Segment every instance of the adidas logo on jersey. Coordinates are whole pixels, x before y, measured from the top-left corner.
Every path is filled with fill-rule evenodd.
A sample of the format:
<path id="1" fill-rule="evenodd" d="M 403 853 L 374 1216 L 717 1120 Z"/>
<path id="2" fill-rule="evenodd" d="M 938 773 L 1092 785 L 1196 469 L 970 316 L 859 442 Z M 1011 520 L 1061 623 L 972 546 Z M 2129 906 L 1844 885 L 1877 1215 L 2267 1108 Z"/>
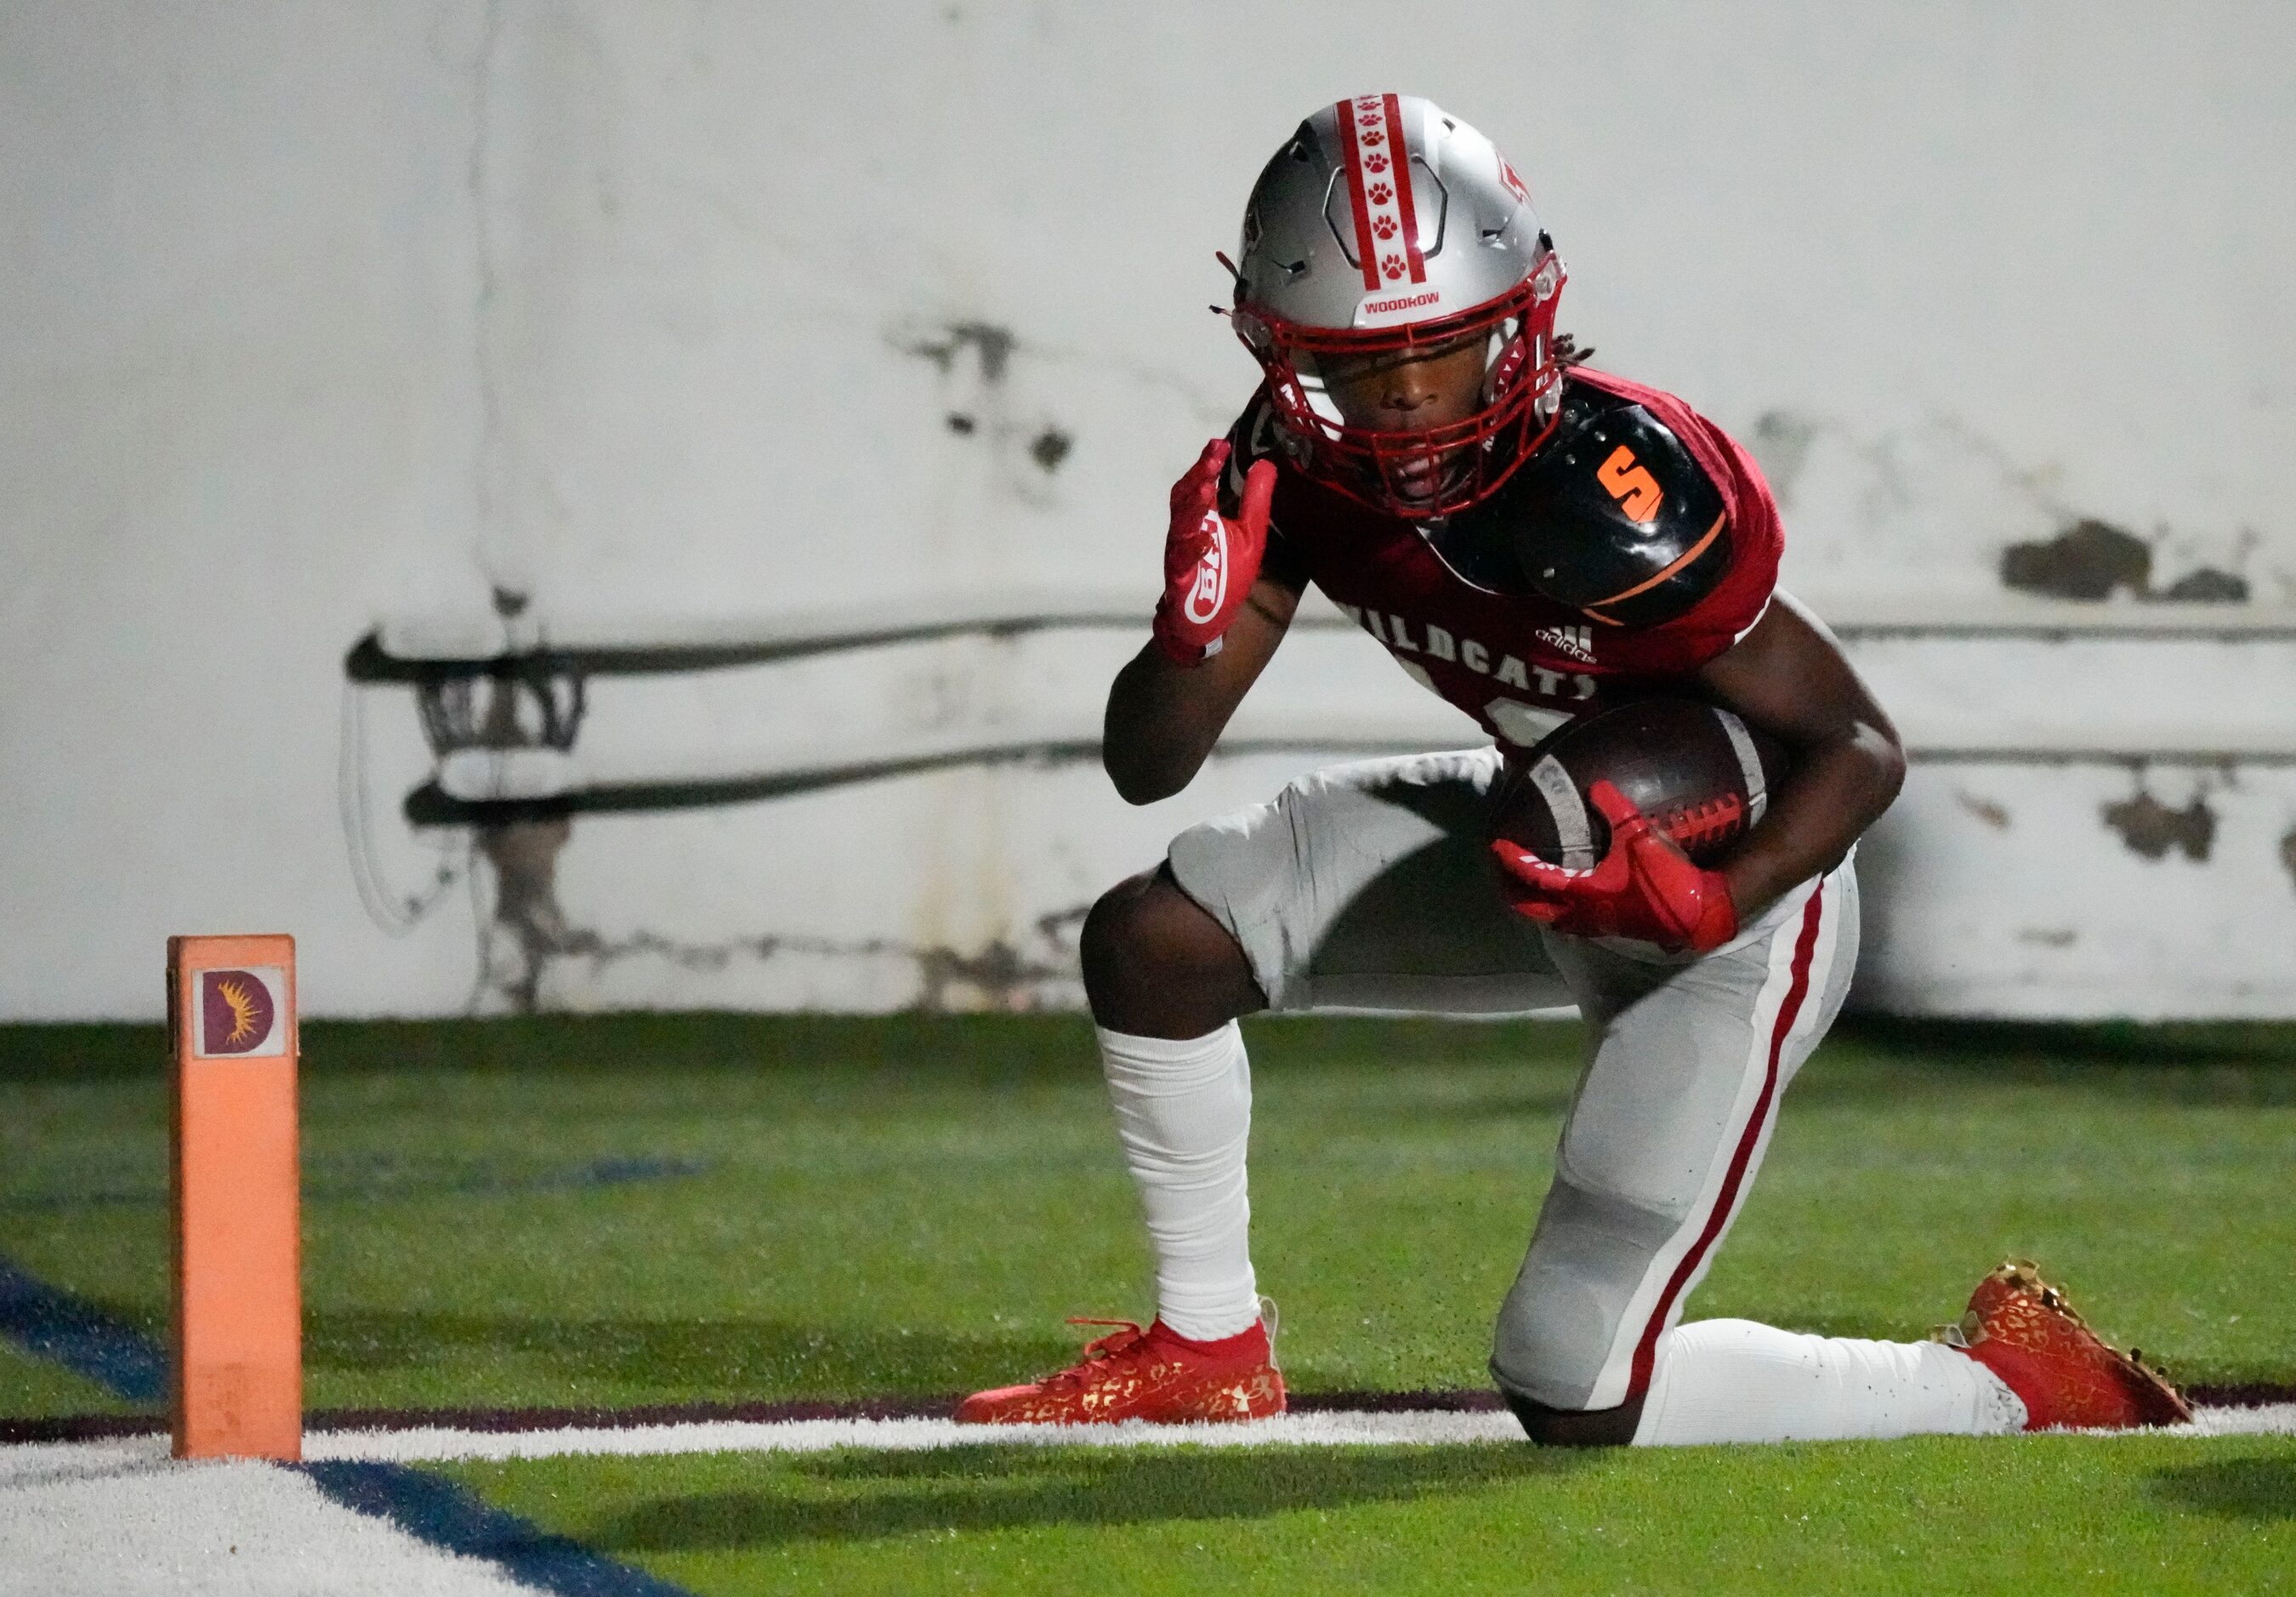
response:
<path id="1" fill-rule="evenodd" d="M 1536 629 L 1534 637 L 1570 657 L 1590 664 L 1595 662 L 1592 627 L 1586 626 L 1560 626 Z"/>
<path id="2" fill-rule="evenodd" d="M 1406 654 L 1463 665 L 1467 670 L 1508 686 L 1529 690 L 1536 678 L 1536 692 L 1545 698 L 1591 699 L 1596 692 L 1595 679 L 1583 673 L 1567 672 L 1525 661 L 1511 652 L 1496 656 L 1481 641 L 1458 635 L 1433 622 L 1410 621 L 1399 614 L 1342 603 L 1337 607 L 1350 619 L 1375 637 L 1399 659 Z M 1538 630 L 1537 640 L 1593 664 L 1591 627 L 1564 627 Z"/>

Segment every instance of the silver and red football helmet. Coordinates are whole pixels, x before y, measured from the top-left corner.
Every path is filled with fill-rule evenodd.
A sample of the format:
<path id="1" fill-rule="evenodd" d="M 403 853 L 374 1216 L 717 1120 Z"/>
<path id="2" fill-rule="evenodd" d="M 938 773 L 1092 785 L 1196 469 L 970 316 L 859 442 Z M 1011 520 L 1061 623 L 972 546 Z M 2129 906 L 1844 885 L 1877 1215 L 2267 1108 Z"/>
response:
<path id="1" fill-rule="evenodd" d="M 1562 387 L 1553 329 L 1565 272 L 1516 172 L 1483 135 L 1421 97 L 1373 93 L 1341 102 L 1312 114 L 1263 169 L 1245 209 L 1231 322 L 1265 372 L 1284 441 L 1303 470 L 1338 490 L 1387 512 L 1421 519 L 1455 512 L 1490 495 L 1552 430 Z M 1480 405 L 1469 418 L 1432 430 L 1378 430 L 1349 425 L 1328 395 L 1322 365 L 1332 358 L 1452 348 L 1480 334 L 1487 346 Z"/>

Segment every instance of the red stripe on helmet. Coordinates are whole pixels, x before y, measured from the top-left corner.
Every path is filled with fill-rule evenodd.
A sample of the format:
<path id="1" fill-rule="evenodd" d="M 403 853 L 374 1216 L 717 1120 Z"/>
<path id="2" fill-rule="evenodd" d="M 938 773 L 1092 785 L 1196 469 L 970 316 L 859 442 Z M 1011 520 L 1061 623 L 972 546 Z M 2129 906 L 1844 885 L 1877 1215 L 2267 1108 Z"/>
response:
<path id="1" fill-rule="evenodd" d="M 1410 280 L 1415 283 L 1425 282 L 1424 260 L 1418 241 L 1418 233 L 1410 178 L 1408 149 L 1406 143 L 1398 97 L 1391 94 L 1383 96 L 1382 111 L 1388 145 L 1393 157 L 1398 205 L 1400 216 L 1403 242 L 1406 247 Z"/>
<path id="2" fill-rule="evenodd" d="M 1360 142 L 1361 127 L 1355 100 L 1344 100 L 1337 103 L 1336 111 L 1347 172 L 1347 184 L 1356 233 L 1358 261 L 1366 291 L 1381 287 L 1376 245 L 1365 195 L 1365 181 Z"/>

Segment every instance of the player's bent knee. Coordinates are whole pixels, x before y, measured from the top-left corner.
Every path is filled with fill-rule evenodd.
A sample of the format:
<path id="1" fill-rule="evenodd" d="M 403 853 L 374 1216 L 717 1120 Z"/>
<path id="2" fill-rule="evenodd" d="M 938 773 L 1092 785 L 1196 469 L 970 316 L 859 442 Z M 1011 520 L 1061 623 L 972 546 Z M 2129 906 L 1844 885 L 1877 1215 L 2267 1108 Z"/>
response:
<path id="1" fill-rule="evenodd" d="M 1554 1368 L 1552 1359 L 1542 1361 L 1535 1346 L 1511 1345 L 1503 1319 L 1498 1347 L 1491 1363 L 1492 1374 L 1502 1396 L 1532 1441 L 1549 1446 L 1608 1446 L 1631 1444 L 1643 1405 L 1638 1396 L 1625 1405 L 1603 1409 L 1587 1409 L 1568 1402 L 1547 1402 L 1531 1395 L 1532 1388 L 1552 1395 L 1567 1388 L 1584 1392 L 1589 1383 L 1581 1372 Z"/>
<path id="2" fill-rule="evenodd" d="M 1089 909 L 1079 934 L 1079 955 L 1083 978 L 1096 1016 L 1101 1009 L 1103 995 L 1111 995 L 1152 973 L 1143 969 L 1158 961 L 1164 938 L 1158 937 L 1156 907 L 1152 902 L 1158 873 L 1150 871 L 1127 879 L 1103 893 Z"/>
<path id="3" fill-rule="evenodd" d="M 1243 953 L 1230 934 L 1160 869 L 1128 879 L 1103 895 L 1088 913 L 1079 938 L 1080 963 L 1088 1002 L 1096 1022 L 1109 1029 L 1148 1036 L 1186 1037 L 1203 1035 L 1261 1005 Z"/>
<path id="4" fill-rule="evenodd" d="M 1559 1175 L 1546 1200 L 1533 1244 L 1496 1317 L 1490 1368 L 1496 1382 L 1511 1396 L 1566 1413 L 1586 1410 L 1608 1371 L 1615 1381 L 1635 1328 L 1629 1326 L 1630 1309 L 1655 1257 L 1682 1222 L 1680 1214 Z"/>
<path id="5" fill-rule="evenodd" d="M 1582 1447 L 1630 1445 L 1638 1424 L 1643 1403 L 1638 1398 L 1626 1405 L 1600 1411 L 1572 1411 L 1549 1407 L 1503 1389 L 1503 1393 L 1530 1440 L 1542 1445 Z"/>

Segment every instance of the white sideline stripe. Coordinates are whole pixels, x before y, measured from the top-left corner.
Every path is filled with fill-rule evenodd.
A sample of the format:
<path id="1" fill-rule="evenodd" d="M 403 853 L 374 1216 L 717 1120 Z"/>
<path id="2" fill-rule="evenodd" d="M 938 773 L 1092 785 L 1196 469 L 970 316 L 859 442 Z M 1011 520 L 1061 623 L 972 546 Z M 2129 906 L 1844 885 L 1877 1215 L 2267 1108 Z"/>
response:
<path id="1" fill-rule="evenodd" d="M 404 1462 L 544 1458 L 584 1454 L 644 1456 L 726 1452 L 812 1453 L 843 1448 L 905 1452 L 959 1445 L 1127 1446 L 1382 1445 L 1523 1442 L 1519 1424 L 1505 1412 L 1406 1411 L 1292 1413 L 1251 1423 L 1211 1425 L 976 1426 L 926 1418 L 693 1422 L 622 1428 L 580 1427 L 510 1432 L 447 1429 L 316 1432 L 306 1435 L 306 1457 L 312 1461 Z M 186 1471 L 240 1466 L 178 1466 L 168 1460 L 166 1437 L 0 1445 L 0 1503 L 12 1505 L 20 1490 L 102 1479 L 157 1480 Z M 2183 1436 L 2296 1435 L 2296 1403 L 2259 1406 L 2202 1408 L 2190 1426 L 2104 1434 Z"/>
<path id="2" fill-rule="evenodd" d="M 11 1597 L 141 1597 L 146 1593 L 210 1593 L 259 1597 L 531 1597 L 531 1590 L 489 1562 L 437 1548 L 389 1523 L 330 1501 L 306 1476 L 258 1462 L 178 1463 L 168 1458 L 168 1437 L 155 1437 L 102 1442 L 0 1446 L 0 1593 Z"/>
<path id="3" fill-rule="evenodd" d="M 361 1597 L 531 1597 L 530 1590 L 489 1562 L 432 1547 L 384 1521 L 329 1502 L 306 1476 L 257 1462 L 180 1464 L 169 1459 L 165 1436 L 0 1446 L 0 1597 L 144 1597 L 144 1593 L 216 1593 L 217 1597 L 302 1597 L 316 1592 Z M 1501 1413 L 1406 1412 L 1297 1413 L 1248 1424 L 1211 1426 L 978 1427 L 931 1419 L 722 1422 L 504 1433 L 446 1429 L 313 1433 L 306 1438 L 310 1459 L 385 1462 L 741 1452 L 809 1453 L 845 1447 L 898 1452 L 965 1445 L 1112 1447 L 1481 1444 L 1524 1445 L 1513 1416 Z M 2194 1425 L 2138 1435 L 2296 1435 L 2296 1403 L 2263 1407 L 2202 1409 Z"/>
<path id="4" fill-rule="evenodd" d="M 318 1432 L 306 1437 L 307 1459 L 396 1462 L 529 1459 L 586 1454 L 638 1456 L 732 1452 L 811 1453 L 846 1448 L 893 1452 L 972 1445 L 1021 1445 L 1095 1447 L 1444 1445 L 1523 1442 L 1518 1422 L 1505 1412 L 1406 1411 L 1398 1413 L 1298 1413 L 1252 1423 L 1213 1425 L 974 1426 L 926 1418 L 695 1422 L 623 1428 L 581 1427 L 510 1432 L 446 1429 Z M 165 1460 L 165 1438 L 0 1447 L 0 1490 L 27 1481 L 105 1474 Z M 2200 1410 L 2193 1425 L 2150 1434 L 2206 1436 L 2296 1433 L 2296 1405 Z"/>
<path id="5" fill-rule="evenodd" d="M 2192 1426 L 2162 1428 L 2153 1434 L 2189 1434 L 2200 1436 L 2219 1436 L 2264 1434 L 2296 1434 L 2296 1404 L 2283 1404 L 2247 1407 L 2205 1407 L 2197 1409 Z"/>
<path id="6" fill-rule="evenodd" d="M 553 1457 L 582 1454 L 641 1455 L 721 1452 L 812 1453 L 844 1448 L 907 1452 L 949 1446 L 1017 1445 L 1082 1447 L 1445 1445 L 1524 1442 L 1521 1426 L 1511 1413 L 1501 1412 L 1404 1411 L 1294 1413 L 1250 1423 L 1207 1425 L 980 1426 L 929 1418 L 698 1422 L 619 1429 L 576 1428 L 548 1431 L 500 1432 L 446 1429 L 321 1433 L 306 1437 L 308 1458 L 407 1462 Z M 2262 1407 L 2201 1409 L 2192 1425 L 2136 1434 L 2195 1435 L 2296 1434 L 2296 1403 Z"/>
<path id="7" fill-rule="evenodd" d="M 1521 1426 L 1508 1413 L 1423 1412 L 1298 1413 L 1241 1424 L 1160 1425 L 1136 1422 L 1103 1426 L 980 1426 L 929 1418 L 701 1422 L 615 1429 L 578 1427 L 550 1431 L 502 1432 L 438 1429 L 325 1433 L 306 1437 L 308 1458 L 405 1462 L 553 1457 L 578 1454 L 639 1455 L 724 1452 L 813 1453 L 841 1448 L 909 1451 L 965 1445 L 1029 1445 L 1102 1447 L 1409 1445 L 1521 1441 Z"/>

